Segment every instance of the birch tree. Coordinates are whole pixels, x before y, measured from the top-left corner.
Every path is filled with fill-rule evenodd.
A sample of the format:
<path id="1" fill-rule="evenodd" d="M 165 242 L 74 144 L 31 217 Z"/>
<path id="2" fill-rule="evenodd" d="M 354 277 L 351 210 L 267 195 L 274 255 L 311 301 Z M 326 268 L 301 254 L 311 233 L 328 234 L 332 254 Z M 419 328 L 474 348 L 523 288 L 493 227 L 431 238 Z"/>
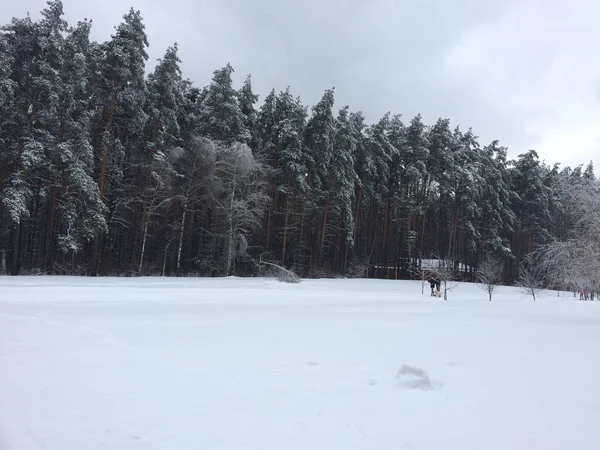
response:
<path id="1" fill-rule="evenodd" d="M 564 205 L 568 205 L 567 210 L 573 224 L 569 233 L 564 240 L 556 240 L 537 249 L 534 253 L 535 260 L 544 272 L 547 282 L 551 285 L 575 290 L 582 289 L 587 292 L 598 292 L 600 288 L 600 227 L 600 182 L 594 181 L 575 185 L 563 183 L 561 197 Z"/>
<path id="2" fill-rule="evenodd" d="M 216 183 L 213 194 L 213 199 L 220 216 L 224 219 L 225 227 L 224 233 L 225 243 L 225 275 L 229 276 L 234 272 L 235 268 L 237 246 L 248 240 L 251 233 L 260 227 L 264 208 L 268 200 L 265 190 L 265 179 L 263 166 L 254 156 L 250 148 L 246 144 L 236 143 L 230 146 L 218 148 L 216 154 Z"/>

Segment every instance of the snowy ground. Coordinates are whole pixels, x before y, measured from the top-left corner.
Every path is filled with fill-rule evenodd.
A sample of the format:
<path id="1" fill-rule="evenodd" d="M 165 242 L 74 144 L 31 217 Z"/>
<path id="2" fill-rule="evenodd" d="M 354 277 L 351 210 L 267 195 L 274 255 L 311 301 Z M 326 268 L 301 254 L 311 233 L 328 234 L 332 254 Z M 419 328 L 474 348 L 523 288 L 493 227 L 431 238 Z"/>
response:
<path id="1" fill-rule="evenodd" d="M 307 280 L 296 286 L 263 279 L 100 279 L 37 277 L 0 277 L 0 450 L 190 449 L 227 450 L 383 450 L 387 449 L 468 450 L 597 450 L 600 440 L 598 417 L 600 410 L 600 303 L 575 301 L 571 294 L 550 293 L 535 303 L 512 288 L 500 288 L 491 304 L 474 285 L 461 285 L 451 292 L 449 302 L 423 295 L 419 282 L 371 280 Z"/>

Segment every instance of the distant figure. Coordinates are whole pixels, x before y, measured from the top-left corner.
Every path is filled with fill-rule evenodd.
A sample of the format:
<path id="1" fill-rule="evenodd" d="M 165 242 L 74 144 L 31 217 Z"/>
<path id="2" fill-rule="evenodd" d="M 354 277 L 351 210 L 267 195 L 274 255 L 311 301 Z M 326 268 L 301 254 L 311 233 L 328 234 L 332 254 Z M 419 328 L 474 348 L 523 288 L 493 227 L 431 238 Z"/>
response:
<path id="1" fill-rule="evenodd" d="M 579 290 L 580 300 L 584 300 L 584 291 L 581 289 Z"/>
<path id="2" fill-rule="evenodd" d="M 437 294 L 435 294 L 439 297 L 440 297 L 441 283 L 441 279 L 438 277 L 436 277 L 435 283 Z"/>
<path id="3" fill-rule="evenodd" d="M 431 296 L 434 296 L 435 294 L 434 290 L 436 286 L 436 281 L 435 277 L 431 276 L 428 281 L 429 281 L 431 290 Z"/>

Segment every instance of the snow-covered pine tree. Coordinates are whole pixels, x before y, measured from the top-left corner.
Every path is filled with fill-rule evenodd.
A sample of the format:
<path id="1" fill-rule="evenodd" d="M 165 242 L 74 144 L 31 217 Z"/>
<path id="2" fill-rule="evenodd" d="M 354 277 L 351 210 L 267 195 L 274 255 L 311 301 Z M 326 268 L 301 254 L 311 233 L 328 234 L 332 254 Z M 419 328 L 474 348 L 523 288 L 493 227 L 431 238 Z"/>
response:
<path id="1" fill-rule="evenodd" d="M 508 238 L 514 224 L 515 216 L 511 208 L 511 200 L 514 196 L 510 183 L 507 162 L 507 149 L 499 145 L 498 141 L 494 141 L 482 149 L 480 170 L 483 181 L 483 188 L 481 193 L 480 206 L 482 210 L 482 218 L 478 227 L 481 238 L 478 245 L 481 251 L 500 255 L 506 258 L 512 258 L 512 252 Z"/>
<path id="2" fill-rule="evenodd" d="M 123 183 L 125 163 L 140 146 L 140 141 L 147 117 L 143 110 L 146 92 L 144 80 L 148 41 L 140 12 L 132 9 L 123 18 L 123 22 L 116 27 L 115 34 L 95 53 L 101 60 L 92 62 L 96 67 L 93 96 L 95 109 L 93 142 L 95 142 L 95 158 L 98 163 L 96 170 L 100 195 L 108 208 L 110 217 L 115 213 L 116 206 L 123 197 Z M 101 244 L 103 234 L 99 226 L 95 233 L 91 274 L 96 275 L 100 268 L 100 252 L 110 246 Z"/>
<path id="3" fill-rule="evenodd" d="M 392 156 L 396 151 L 388 138 L 388 134 L 390 126 L 390 114 L 386 113 L 377 123 L 368 127 L 366 131 L 367 136 L 366 149 L 370 154 L 368 164 L 373 164 L 369 169 L 372 175 L 371 188 L 368 213 L 369 220 L 368 227 L 368 244 L 370 253 L 375 261 L 379 261 L 383 265 L 387 265 L 387 248 L 385 244 L 387 237 L 384 216 L 388 210 L 388 183 L 390 179 Z"/>
<path id="4" fill-rule="evenodd" d="M 63 18 L 63 4 L 57 0 L 48 3 L 48 7 L 42 11 L 42 19 L 35 24 L 28 18 L 22 20 L 16 19 L 8 26 L 3 29 L 6 46 L 12 54 L 11 80 L 17 87 L 11 122 L 18 127 L 6 136 L 13 169 L 9 182 L 3 193 L 3 202 L 14 224 L 14 239 L 12 273 L 19 273 L 22 255 L 21 242 L 26 235 L 28 244 L 25 250 L 29 257 L 30 266 L 42 267 L 48 264 L 51 256 L 57 206 L 56 198 L 58 186 L 56 163 L 59 157 L 60 105 L 59 93 L 61 85 L 60 75 L 62 64 L 64 40 L 67 25 Z M 36 220 L 23 229 L 23 219 L 33 214 Z"/>
<path id="5" fill-rule="evenodd" d="M 200 131 L 202 135 L 216 141 L 224 146 L 228 146 L 235 142 L 242 143 L 249 143 L 252 135 L 246 126 L 246 115 L 242 112 L 238 99 L 238 94 L 232 86 L 233 67 L 228 63 L 224 68 L 215 71 L 211 84 L 207 87 L 206 94 L 199 109 Z"/>
<path id="6" fill-rule="evenodd" d="M 331 187 L 333 194 L 332 201 L 333 227 L 338 237 L 336 246 L 337 250 L 337 266 L 345 270 L 347 266 L 347 251 L 354 246 L 354 231 L 353 208 L 357 175 L 355 171 L 355 164 L 357 141 L 350 118 L 348 105 L 339 111 L 335 124 L 335 137 L 334 152 L 331 162 Z"/>
<path id="7" fill-rule="evenodd" d="M 281 261 L 285 266 L 290 259 L 294 263 L 298 257 L 299 250 L 297 246 L 300 236 L 293 230 L 300 230 L 302 219 L 295 211 L 300 210 L 306 202 L 308 165 L 303 142 L 303 130 L 306 123 L 307 111 L 298 98 L 293 98 L 288 90 L 284 91 L 277 97 L 275 115 L 276 119 L 277 143 L 277 168 L 274 172 L 276 184 L 276 192 L 271 194 L 272 198 L 277 196 L 278 210 L 282 216 L 283 221 L 279 227 L 281 239 Z"/>
<path id="8" fill-rule="evenodd" d="M 300 226 L 297 222 L 305 201 L 305 195 L 307 191 L 307 159 L 303 145 L 303 131 L 306 121 L 306 109 L 297 98 L 292 97 L 289 88 L 276 95 L 273 90 L 267 97 L 260 110 L 257 123 L 258 153 L 267 166 L 268 191 L 270 200 L 267 211 L 264 242 L 265 250 L 280 260 L 283 265 L 287 265 L 289 261 L 296 262 L 298 238 Z"/>
<path id="9" fill-rule="evenodd" d="M 436 238 L 432 244 L 432 251 L 445 261 L 454 261 L 456 253 L 458 218 L 458 210 L 455 206 L 456 202 L 455 193 L 457 176 L 453 150 L 458 147 L 450 127 L 448 119 L 440 119 L 429 129 L 427 138 L 428 142 L 429 158 L 427 162 L 427 170 L 436 186 L 434 210 L 435 218 L 433 222 L 436 228 L 435 233 Z"/>
<path id="10" fill-rule="evenodd" d="M 386 152 L 387 168 L 386 172 L 387 178 L 382 179 L 384 190 L 381 195 L 384 201 L 383 212 L 383 221 L 381 260 L 387 265 L 392 257 L 390 250 L 392 238 L 398 232 L 410 255 L 414 243 L 411 237 L 411 228 L 413 227 L 412 210 L 408 209 L 402 214 L 399 226 L 395 227 L 392 223 L 393 211 L 400 206 L 400 189 L 405 167 L 403 159 L 406 143 L 406 129 L 399 114 L 390 117 L 387 113 L 385 117 L 386 123 L 385 135 L 388 141 L 382 148 Z M 399 258 L 395 257 L 395 262 L 398 267 Z"/>
<path id="11" fill-rule="evenodd" d="M 456 178 L 455 179 L 455 210 L 453 220 L 457 222 L 458 230 L 454 231 L 456 242 L 453 249 L 455 253 L 454 261 L 458 263 L 462 262 L 465 271 L 469 271 L 470 277 L 474 276 L 473 270 L 476 262 L 477 250 L 477 242 L 482 238 L 476 226 L 482 217 L 481 202 L 482 192 L 486 182 L 481 176 L 482 165 L 480 147 L 476 137 L 470 129 L 464 134 L 457 126 L 454 132 L 454 137 L 456 144 L 454 156 Z"/>
<path id="12" fill-rule="evenodd" d="M 320 100 L 312 109 L 312 113 L 304 130 L 304 142 L 308 164 L 308 182 L 310 189 L 310 198 L 308 208 L 308 216 L 313 249 L 313 255 L 316 259 L 318 264 L 322 264 L 322 257 L 329 231 L 329 217 L 331 205 L 332 194 L 330 178 L 330 163 L 333 155 L 335 134 L 333 111 L 334 99 L 334 89 L 328 89 Z M 309 242 L 308 238 L 303 242 Z"/>
<path id="13" fill-rule="evenodd" d="M 354 222 L 354 235 L 353 240 L 354 246 L 352 256 L 360 255 L 360 259 L 365 259 L 363 255 L 370 255 L 372 247 L 371 242 L 374 242 L 369 232 L 369 218 L 368 211 L 371 205 L 378 180 L 377 175 L 377 168 L 374 161 L 374 156 L 370 150 L 374 144 L 372 137 L 368 132 L 363 115 L 361 111 L 350 114 L 349 119 L 352 129 L 353 135 L 356 141 L 355 162 L 355 172 L 357 176 L 357 180 L 355 188 L 355 196 L 353 216 Z"/>
<path id="14" fill-rule="evenodd" d="M 266 163 L 273 164 L 274 162 L 271 158 L 276 154 L 272 149 L 276 141 L 276 134 L 275 129 L 277 121 L 275 116 L 276 106 L 276 100 L 277 96 L 274 88 L 266 97 L 257 115 L 256 131 L 257 135 L 257 147 L 256 151 L 264 158 Z"/>
<path id="15" fill-rule="evenodd" d="M 539 160 L 537 152 L 531 150 L 523 154 L 520 154 L 510 170 L 511 184 L 516 195 L 512 198 L 511 208 L 515 214 L 516 219 L 512 241 L 512 250 L 517 260 L 517 266 L 524 256 L 530 253 L 539 245 L 547 243 L 551 238 L 549 228 L 551 221 L 549 198 L 551 193 L 544 181 L 547 169 Z"/>
<path id="16" fill-rule="evenodd" d="M 25 169 L 21 156 L 24 150 L 22 141 L 33 132 L 33 123 L 29 120 L 30 100 L 33 94 L 30 90 L 32 73 L 31 68 L 38 53 L 37 38 L 37 25 L 28 17 L 24 19 L 13 19 L 11 23 L 2 27 L 0 31 L 0 70 L 3 74 L 0 79 L 2 108 L 0 110 L 0 143 L 2 150 L 0 154 L 0 193 L 2 218 L 1 222 L 0 239 L 3 248 L 9 249 L 10 263 L 10 270 L 13 275 L 19 273 L 21 262 L 21 245 L 23 230 L 23 221 L 31 214 L 31 199 L 34 193 L 31 189 L 30 179 Z"/>
<path id="17" fill-rule="evenodd" d="M 400 188 L 400 209 L 412 213 L 415 221 L 414 225 L 409 232 L 406 241 L 408 250 L 414 245 L 417 250 L 416 254 L 410 254 L 411 259 L 417 258 L 416 265 L 420 266 L 419 260 L 423 258 L 426 250 L 424 246 L 428 207 L 432 196 L 432 178 L 429 173 L 427 166 L 429 158 L 428 142 L 426 128 L 420 114 L 412 118 L 405 132 L 405 145 L 401 155 L 403 166 L 403 182 Z M 431 248 L 427 250 L 427 254 L 438 251 Z M 413 243 L 416 236 L 417 242 Z"/>
<path id="18" fill-rule="evenodd" d="M 257 124 L 258 114 L 254 106 L 258 100 L 258 95 L 254 94 L 252 88 L 251 75 L 248 75 L 246 78 L 242 87 L 238 92 L 238 101 L 241 112 L 244 117 L 243 125 L 250 133 L 251 137 L 249 143 L 252 149 L 256 152 L 257 144 Z"/>
<path id="19" fill-rule="evenodd" d="M 89 34 L 92 22 L 84 21 L 71 30 L 65 39 L 63 63 L 61 70 L 61 84 L 59 93 L 61 114 L 58 135 L 58 157 L 54 165 L 60 182 L 56 188 L 59 215 L 57 241 L 58 249 L 65 257 L 71 255 L 71 263 L 75 262 L 75 256 L 80 253 L 84 245 L 93 238 L 96 227 L 103 231 L 106 227 L 105 214 L 105 206 L 101 200 L 97 183 L 93 180 L 94 157 L 90 134 L 91 128 L 91 115 L 89 105 L 91 75 L 89 61 Z"/>

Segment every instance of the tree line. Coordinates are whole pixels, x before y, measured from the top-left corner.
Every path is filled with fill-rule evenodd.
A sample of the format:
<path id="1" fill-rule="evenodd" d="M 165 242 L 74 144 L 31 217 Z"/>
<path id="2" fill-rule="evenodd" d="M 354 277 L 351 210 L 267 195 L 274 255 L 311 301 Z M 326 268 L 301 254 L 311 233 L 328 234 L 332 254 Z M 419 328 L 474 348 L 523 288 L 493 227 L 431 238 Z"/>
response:
<path id="1" fill-rule="evenodd" d="M 177 44 L 167 49 L 150 74 L 146 75 L 148 41 L 140 12 L 130 9 L 107 42 L 90 41 L 91 21 L 84 20 L 71 27 L 64 20 L 61 0 L 50 1 L 38 21 L 18 17 L 0 29 L 0 272 L 105 275 L 255 275 L 263 262 L 284 266 L 304 276 L 359 275 L 406 278 L 421 270 L 423 260 L 443 260 L 469 278 L 486 257 L 501 258 L 505 281 L 515 281 L 526 258 L 541 246 L 569 237 L 579 224 L 571 217 L 563 186 L 591 186 L 596 182 L 592 164 L 572 168 L 546 165 L 532 149 L 511 160 L 497 140 L 483 146 L 471 129 L 463 130 L 443 118 L 428 126 L 420 115 L 408 120 L 390 112 L 371 125 L 360 111 L 334 107 L 335 89 L 327 89 L 319 102 L 310 109 L 288 90 L 271 92 L 259 103 L 249 75 L 241 87 L 233 87 L 231 65 L 215 71 L 211 83 L 201 88 L 182 76 Z"/>

